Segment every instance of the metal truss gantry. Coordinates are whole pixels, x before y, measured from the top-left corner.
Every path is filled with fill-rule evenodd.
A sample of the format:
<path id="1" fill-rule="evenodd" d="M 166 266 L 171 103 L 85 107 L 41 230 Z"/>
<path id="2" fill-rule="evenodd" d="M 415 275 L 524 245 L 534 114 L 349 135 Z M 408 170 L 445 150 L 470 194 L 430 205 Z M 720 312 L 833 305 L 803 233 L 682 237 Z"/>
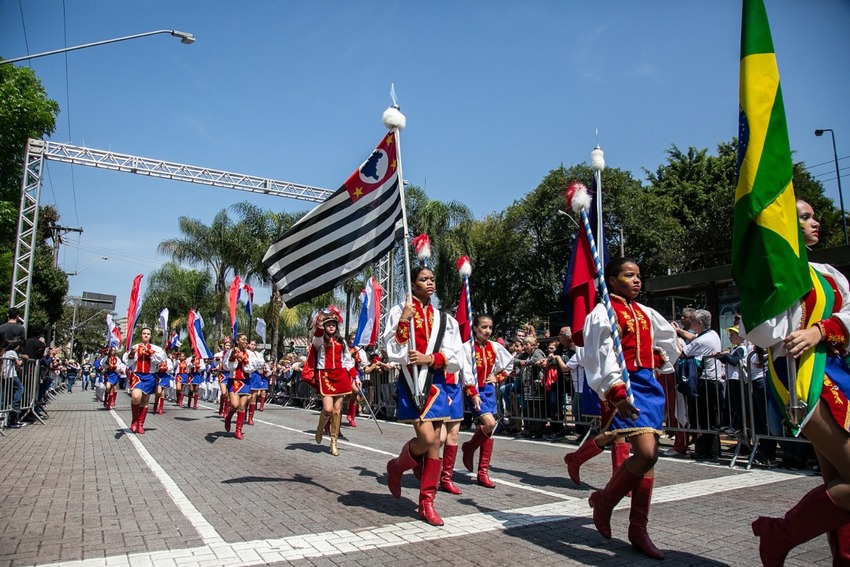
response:
<path id="1" fill-rule="evenodd" d="M 37 242 L 38 209 L 44 160 L 49 160 L 76 165 L 80 165 L 230 189 L 313 202 L 323 202 L 334 192 L 322 188 L 242 174 L 95 149 L 42 140 L 30 139 L 27 146 L 20 207 L 10 306 L 22 308 L 24 321 L 28 324 L 29 302 L 34 262 L 34 248 Z M 379 262 L 377 269 L 379 285 L 389 290 L 390 260 L 388 256 Z M 381 313 L 388 313 L 389 309 L 387 305 Z"/>

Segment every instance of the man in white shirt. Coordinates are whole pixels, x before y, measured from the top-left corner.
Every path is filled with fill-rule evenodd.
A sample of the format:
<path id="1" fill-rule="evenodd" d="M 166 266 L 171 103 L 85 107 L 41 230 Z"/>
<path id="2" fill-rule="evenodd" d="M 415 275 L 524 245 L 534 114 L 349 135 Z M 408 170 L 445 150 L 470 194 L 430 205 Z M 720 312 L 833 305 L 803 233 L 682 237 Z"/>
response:
<path id="1" fill-rule="evenodd" d="M 722 365 L 712 355 L 722 350 L 720 337 L 711 327 L 711 314 L 707 310 L 699 309 L 694 311 L 690 329 L 696 336 L 683 348 L 683 357 L 697 357 L 701 366 L 696 398 L 689 398 L 689 408 L 690 426 L 695 429 L 705 430 L 715 428 L 720 422 L 720 402 L 723 383 Z M 710 459 L 719 456 L 720 447 L 718 434 L 701 433 L 694 442 L 695 451 L 692 457 L 698 459 Z"/>

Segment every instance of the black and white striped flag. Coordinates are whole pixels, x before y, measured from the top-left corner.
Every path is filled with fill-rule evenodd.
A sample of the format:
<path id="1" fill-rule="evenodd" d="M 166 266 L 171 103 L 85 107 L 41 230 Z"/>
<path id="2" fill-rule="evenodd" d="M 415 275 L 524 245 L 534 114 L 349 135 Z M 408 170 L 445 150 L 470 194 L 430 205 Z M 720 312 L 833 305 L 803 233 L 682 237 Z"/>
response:
<path id="1" fill-rule="evenodd" d="M 390 251 L 396 241 L 403 237 L 402 196 L 399 185 L 397 144 L 394 133 L 390 132 L 384 137 L 371 155 L 334 194 L 307 214 L 269 248 L 263 260 L 264 265 L 280 292 L 286 306 L 292 307 L 328 291 L 355 275 L 365 267 Z"/>

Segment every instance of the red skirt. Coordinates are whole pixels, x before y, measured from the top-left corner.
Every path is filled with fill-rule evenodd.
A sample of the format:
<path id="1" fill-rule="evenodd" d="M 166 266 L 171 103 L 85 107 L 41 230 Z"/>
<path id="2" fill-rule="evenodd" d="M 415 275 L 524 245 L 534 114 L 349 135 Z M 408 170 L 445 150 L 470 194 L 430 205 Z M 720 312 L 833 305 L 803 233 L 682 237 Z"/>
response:
<path id="1" fill-rule="evenodd" d="M 320 395 L 325 396 L 338 396 L 350 394 L 352 381 L 349 373 L 343 368 L 339 367 L 337 368 L 316 370 L 317 378 L 317 388 Z"/>

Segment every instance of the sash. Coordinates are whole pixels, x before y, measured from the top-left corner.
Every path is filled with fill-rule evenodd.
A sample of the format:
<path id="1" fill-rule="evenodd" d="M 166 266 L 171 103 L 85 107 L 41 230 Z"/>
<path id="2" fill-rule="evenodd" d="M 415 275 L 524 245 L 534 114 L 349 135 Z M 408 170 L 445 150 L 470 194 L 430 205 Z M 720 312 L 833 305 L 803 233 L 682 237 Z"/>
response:
<path id="1" fill-rule="evenodd" d="M 770 388 L 793 435 L 797 436 L 810 417 L 821 394 L 827 356 L 825 342 L 820 342 L 813 348 L 806 351 L 797 361 L 797 373 L 796 388 L 798 399 L 804 404 L 805 414 L 798 424 L 789 414 L 787 408 L 790 399 L 785 368 L 776 368 L 771 350 L 768 349 Z M 803 322 L 807 329 L 817 322 L 832 315 L 835 299 L 835 292 L 823 275 L 809 265 L 813 287 L 810 293 L 814 294 L 814 305 L 807 316 L 808 320 Z"/>
<path id="2" fill-rule="evenodd" d="M 411 365 L 404 365 L 402 369 L 402 378 L 401 383 L 412 402 L 420 411 L 424 410 L 429 399 L 433 380 L 434 367 L 417 365 L 414 376 Z M 438 318 L 438 332 L 431 335 L 425 354 L 439 352 L 445 332 L 447 318 L 438 310 L 434 310 L 435 318 Z"/>

